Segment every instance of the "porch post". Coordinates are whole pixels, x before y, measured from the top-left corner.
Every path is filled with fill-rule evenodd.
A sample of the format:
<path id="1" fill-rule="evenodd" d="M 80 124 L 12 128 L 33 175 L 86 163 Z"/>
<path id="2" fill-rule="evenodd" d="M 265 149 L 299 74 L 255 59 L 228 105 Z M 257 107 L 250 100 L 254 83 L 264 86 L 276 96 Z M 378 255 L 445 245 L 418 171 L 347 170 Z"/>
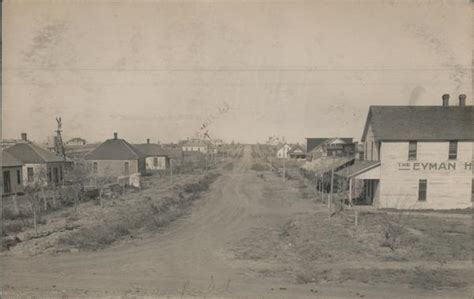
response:
<path id="1" fill-rule="evenodd" d="M 349 177 L 349 203 L 352 207 L 353 206 L 352 197 L 352 179 L 353 181 L 352 177 Z"/>

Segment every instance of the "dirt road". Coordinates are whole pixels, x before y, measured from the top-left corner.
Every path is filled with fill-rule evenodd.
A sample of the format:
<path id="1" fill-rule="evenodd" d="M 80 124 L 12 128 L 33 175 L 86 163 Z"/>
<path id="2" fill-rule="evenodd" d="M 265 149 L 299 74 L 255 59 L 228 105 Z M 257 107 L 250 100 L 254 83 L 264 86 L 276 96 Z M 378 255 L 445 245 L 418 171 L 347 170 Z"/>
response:
<path id="1" fill-rule="evenodd" d="M 235 163 L 234 169 L 226 172 L 215 182 L 210 191 L 197 202 L 188 216 L 178 220 L 162 231 L 145 238 L 122 242 L 99 252 L 82 252 L 52 256 L 48 255 L 24 258 L 5 256 L 0 258 L 0 276 L 2 291 L 8 297 L 32 294 L 42 297 L 62 296 L 66 294 L 76 297 L 99 297 L 119 295 L 161 297 L 178 297 L 195 296 L 199 297 L 280 298 L 314 298 L 316 288 L 319 297 L 349 297 L 356 298 L 362 294 L 367 298 L 387 297 L 390 293 L 386 286 L 378 288 L 356 285 L 298 285 L 292 276 L 284 274 L 286 265 L 266 264 L 236 258 L 234 248 L 243 239 L 251 236 L 260 229 L 284 224 L 292 215 L 306 212 L 315 207 L 311 201 L 300 199 L 288 189 L 288 194 L 280 191 L 278 196 L 265 196 L 268 181 L 258 177 L 256 172 L 251 170 L 251 147 L 244 150 L 243 158 Z M 402 292 L 405 297 L 444 297 L 449 295 L 443 292 L 431 293 L 393 287 L 393 298 L 398 298 Z M 281 269 L 281 274 L 263 278 L 259 273 L 272 267 L 274 271 Z"/>

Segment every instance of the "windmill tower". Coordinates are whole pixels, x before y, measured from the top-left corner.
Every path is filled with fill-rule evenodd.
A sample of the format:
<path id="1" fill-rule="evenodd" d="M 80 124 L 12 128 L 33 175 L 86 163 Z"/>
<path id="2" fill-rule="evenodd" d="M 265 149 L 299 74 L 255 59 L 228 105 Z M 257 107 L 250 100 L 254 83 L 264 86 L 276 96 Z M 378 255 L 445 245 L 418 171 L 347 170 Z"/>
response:
<path id="1" fill-rule="evenodd" d="M 61 117 L 56 117 L 57 125 L 56 135 L 54 139 L 54 143 L 55 149 L 56 154 L 62 156 L 65 160 L 66 158 L 65 150 L 64 146 L 61 133 L 62 131 L 62 122 Z"/>

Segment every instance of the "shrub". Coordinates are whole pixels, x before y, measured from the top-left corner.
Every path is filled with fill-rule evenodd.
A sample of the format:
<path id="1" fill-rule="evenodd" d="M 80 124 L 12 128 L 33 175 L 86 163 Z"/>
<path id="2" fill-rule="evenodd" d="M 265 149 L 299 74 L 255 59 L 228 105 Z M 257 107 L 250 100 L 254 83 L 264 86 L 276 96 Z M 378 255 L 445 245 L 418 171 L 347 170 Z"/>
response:
<path id="1" fill-rule="evenodd" d="M 251 166 L 251 170 L 258 171 L 269 171 L 271 169 L 268 165 L 259 163 L 255 163 Z"/>

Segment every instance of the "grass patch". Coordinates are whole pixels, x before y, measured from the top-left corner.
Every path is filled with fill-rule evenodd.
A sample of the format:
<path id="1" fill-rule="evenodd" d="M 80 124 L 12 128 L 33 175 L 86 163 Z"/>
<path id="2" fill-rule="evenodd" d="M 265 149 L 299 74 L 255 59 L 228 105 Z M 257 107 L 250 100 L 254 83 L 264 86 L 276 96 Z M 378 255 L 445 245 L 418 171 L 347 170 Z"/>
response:
<path id="1" fill-rule="evenodd" d="M 140 205 L 128 206 L 119 210 L 107 219 L 104 223 L 78 229 L 62 237 L 58 240 L 59 244 L 85 250 L 97 250 L 105 247 L 126 236 L 133 236 L 133 232 L 140 229 L 145 228 L 152 230 L 163 227 L 167 225 L 181 216 L 188 212 L 188 208 L 191 206 L 193 201 L 199 198 L 200 193 L 207 191 L 212 183 L 218 178 L 219 174 L 215 173 L 209 173 L 201 178 L 198 182 L 182 186 L 182 192 L 178 192 L 175 196 L 162 198 L 155 202 L 150 200 L 150 197 L 144 197 Z"/>
<path id="2" fill-rule="evenodd" d="M 269 165 L 260 163 L 256 163 L 252 164 L 252 165 L 250 169 L 256 171 L 270 171 L 271 169 L 271 167 Z"/>

